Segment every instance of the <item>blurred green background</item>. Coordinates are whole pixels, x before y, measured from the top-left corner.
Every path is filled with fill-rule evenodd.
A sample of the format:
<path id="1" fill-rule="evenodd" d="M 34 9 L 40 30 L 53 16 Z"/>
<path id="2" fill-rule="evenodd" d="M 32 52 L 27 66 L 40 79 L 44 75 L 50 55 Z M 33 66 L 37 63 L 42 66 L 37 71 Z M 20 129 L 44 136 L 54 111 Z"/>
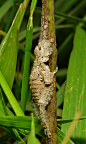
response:
<path id="1" fill-rule="evenodd" d="M 86 28 L 86 26 L 83 19 L 85 19 L 86 7 L 86 0 L 54 0 L 55 14 L 55 20 L 56 34 L 57 52 L 58 50 L 57 61 L 58 71 L 56 75 L 57 86 L 58 90 L 63 83 L 63 85 L 61 89 L 61 93 L 60 90 L 57 94 L 57 97 L 58 99 L 60 94 L 59 104 L 57 101 L 57 105 L 59 108 L 57 109 L 58 113 L 57 113 L 59 118 L 60 117 L 62 116 L 62 109 L 63 105 L 65 84 L 67 73 L 68 65 L 70 56 L 73 46 L 73 41 L 74 35 L 76 28 L 77 25 L 82 26 L 85 30 Z M 0 0 L 0 30 L 1 30 L 7 33 L 11 25 L 15 15 L 19 7 L 19 5 L 24 1 L 22 0 Z M 17 63 L 15 75 L 15 78 L 12 90 L 17 100 L 20 101 L 21 91 L 22 79 L 23 75 L 24 63 L 24 56 L 25 54 L 23 50 L 22 50 L 18 47 Z M 37 3 L 36 8 L 34 12 L 33 21 L 33 37 L 32 48 L 31 52 L 32 54 L 30 72 L 32 67 L 32 66 L 34 58 L 33 54 L 35 46 L 38 44 L 39 34 L 40 34 L 41 16 L 41 9 L 42 3 L 41 5 L 41 0 L 38 0 Z M 30 14 L 30 8 L 31 0 L 23 18 L 22 24 L 19 31 L 18 37 L 18 41 L 24 46 L 25 46 L 26 38 L 26 32 L 29 14 Z M 31 100 L 31 91 L 29 87 L 28 89 L 28 95 L 27 99 L 29 103 Z M 0 44 L 4 38 L 1 34 L 0 37 Z M 28 105 L 26 105 L 26 110 L 28 110 Z M 8 105 L 10 108 L 9 104 Z"/>
<path id="2" fill-rule="evenodd" d="M 70 0 L 72 1 L 66 0 L 55 0 L 54 3 L 55 3 L 54 8 L 55 6 L 55 19 L 56 35 L 57 51 L 58 49 L 57 61 L 58 71 L 56 76 L 58 84 L 61 86 L 66 79 L 68 63 L 69 61 L 70 54 L 72 50 L 73 46 L 73 38 L 75 30 L 77 25 L 82 23 L 82 19 L 85 17 L 86 7 L 86 0 L 81 0 L 83 1 L 77 0 Z M 14 17 L 21 2 L 22 4 L 23 0 L 0 0 L 0 30 L 2 30 L 7 33 L 12 23 Z M 21 92 L 21 83 L 23 70 L 24 64 L 24 52 L 18 48 L 17 65 L 16 69 L 14 85 L 13 86 L 13 90 L 14 94 L 18 100 L 20 100 L 19 99 Z M 33 32 L 33 36 L 32 51 L 31 49 L 32 54 L 33 54 L 35 46 L 37 45 L 39 37 L 41 21 L 41 7 L 42 5 L 40 0 L 38 0 L 37 3 L 36 8 L 34 12 L 33 21 L 33 27 L 34 25 Z M 25 46 L 26 36 L 26 30 L 28 19 L 28 17 L 30 13 L 30 6 L 31 0 L 27 9 L 23 20 L 20 29 L 18 37 L 18 41 L 24 46 Z M 3 36 L 0 35 L 0 42 L 2 41 L 3 37 Z M 33 58 L 31 61 L 31 67 L 32 69 Z M 28 92 L 30 96 L 31 93 L 30 88 Z M 31 98 L 29 95 L 28 99 L 31 100 Z M 85 29 L 85 26 L 83 22 L 83 26 Z"/>

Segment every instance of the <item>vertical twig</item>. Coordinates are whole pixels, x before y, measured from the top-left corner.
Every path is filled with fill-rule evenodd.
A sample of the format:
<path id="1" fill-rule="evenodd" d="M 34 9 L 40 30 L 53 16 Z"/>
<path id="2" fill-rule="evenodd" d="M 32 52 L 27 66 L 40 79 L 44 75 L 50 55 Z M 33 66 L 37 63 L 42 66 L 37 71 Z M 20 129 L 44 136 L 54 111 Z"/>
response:
<path id="1" fill-rule="evenodd" d="M 52 44 L 53 53 L 51 57 L 50 58 L 49 64 L 51 71 L 54 71 L 56 68 L 57 55 L 56 46 L 55 30 L 54 15 L 54 0 L 44 0 L 44 22 L 46 22 L 47 14 L 48 16 L 48 26 L 49 24 L 48 34 L 49 40 Z M 56 110 L 57 106 L 56 93 L 56 84 L 55 86 L 56 81 L 55 76 L 53 81 L 54 83 L 53 95 L 51 100 L 47 108 L 47 113 L 49 118 L 50 124 L 50 131 L 52 136 L 49 140 L 47 137 L 46 143 L 49 144 L 57 144 L 57 119 Z"/>

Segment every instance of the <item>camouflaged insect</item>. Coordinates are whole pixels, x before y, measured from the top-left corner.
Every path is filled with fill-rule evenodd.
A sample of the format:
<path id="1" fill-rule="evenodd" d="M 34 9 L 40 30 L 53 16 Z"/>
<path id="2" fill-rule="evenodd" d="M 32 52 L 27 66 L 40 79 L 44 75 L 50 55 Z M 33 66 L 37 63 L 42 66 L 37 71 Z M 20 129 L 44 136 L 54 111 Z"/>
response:
<path id="1" fill-rule="evenodd" d="M 51 46 L 51 42 L 46 38 L 46 30 L 48 26 L 47 23 L 43 25 L 43 21 L 42 24 L 44 28 L 42 36 L 43 35 L 42 37 L 40 33 L 40 37 L 41 37 L 39 40 L 38 46 L 36 46 L 34 52 L 35 58 L 32 70 L 30 76 L 30 87 L 32 90 L 32 99 L 34 103 L 38 106 L 39 110 L 39 116 L 42 124 L 44 128 L 45 133 L 48 137 L 49 138 L 51 137 L 51 133 L 49 129 L 49 122 L 46 110 L 46 107 L 49 103 L 51 99 L 53 92 L 53 79 L 55 72 L 56 74 L 57 68 L 54 72 L 50 72 L 50 69 L 48 64 L 46 63 L 49 61 L 49 57 L 52 55 L 53 51 Z M 42 14 L 42 18 L 43 20 L 43 16 Z"/>

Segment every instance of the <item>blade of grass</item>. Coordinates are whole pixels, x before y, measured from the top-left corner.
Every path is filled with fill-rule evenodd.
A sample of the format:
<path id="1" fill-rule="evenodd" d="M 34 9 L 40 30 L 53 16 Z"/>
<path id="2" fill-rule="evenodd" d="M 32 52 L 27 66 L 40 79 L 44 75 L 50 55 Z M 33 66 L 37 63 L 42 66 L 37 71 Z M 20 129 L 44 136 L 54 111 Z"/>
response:
<path id="1" fill-rule="evenodd" d="M 0 84 L 9 101 L 16 115 L 23 116 L 24 116 L 24 114 L 19 105 L 15 98 L 8 85 L 6 82 L 6 81 L 3 76 L 0 70 Z"/>
<path id="2" fill-rule="evenodd" d="M 21 107 L 23 111 L 24 112 L 25 112 L 25 108 L 27 95 L 29 82 L 29 74 L 30 60 L 30 53 L 32 45 L 32 41 L 33 27 L 33 13 L 35 9 L 37 1 L 38 0 L 32 0 L 31 7 L 30 15 L 29 20 L 27 26 L 27 34 L 26 39 L 25 54 L 24 68 L 23 77 L 22 85 L 21 94 Z"/>
<path id="3" fill-rule="evenodd" d="M 55 12 L 55 17 L 57 17 L 57 15 L 64 17 L 68 19 L 73 20 L 80 22 L 82 22 L 86 23 L 86 21 L 80 18 L 74 16 L 70 16 L 70 15 L 57 12 Z"/>
<path id="4" fill-rule="evenodd" d="M 3 76 L 0 70 L 0 85 L 2 88 L 7 97 L 7 98 L 9 101 L 15 113 L 15 114 L 20 116 L 20 115 L 24 116 L 24 114 L 20 107 L 13 94 L 10 89 Z M 13 131 L 13 132 L 17 139 L 22 140 L 22 139 L 19 134 L 17 130 L 13 128 L 11 131 Z M 9 129 L 6 127 L 7 128 L 3 127 L 9 134 L 11 133 Z M 8 112 L 5 106 L 3 107 L 5 108 L 4 113 L 5 111 L 7 116 L 8 114 Z M 3 96 L 2 99 L 3 101 Z M 2 95 L 2 92 L 1 93 Z"/>
<path id="5" fill-rule="evenodd" d="M 63 140 L 61 144 L 67 144 L 72 134 L 72 133 L 74 130 L 77 124 L 79 119 L 80 119 L 82 113 L 81 112 L 77 112 L 72 123 L 71 124 L 66 134 L 66 135 Z M 78 120 L 75 120 L 76 119 Z"/>
<path id="6" fill-rule="evenodd" d="M 68 15 L 72 15 L 76 12 L 80 10 L 79 9 L 82 7 L 85 7 L 86 3 L 86 1 L 82 0 L 84 1 L 82 1 L 77 5 L 75 5 L 77 6 L 73 8 L 68 14 Z M 55 24 L 57 25 L 61 23 L 66 19 L 65 18 L 57 20 Z"/>
<path id="7" fill-rule="evenodd" d="M 63 42 L 58 49 L 58 56 L 63 49 L 64 49 L 67 44 L 71 39 L 73 37 L 73 33 L 69 34 L 68 36 Z"/>
<path id="8" fill-rule="evenodd" d="M 86 92 L 86 59 L 86 34 L 84 30 L 77 26 L 74 41 L 74 48 L 71 54 L 69 65 L 68 73 L 67 77 L 67 81 L 65 94 L 64 105 L 63 114 L 63 118 L 68 118 L 73 117 L 78 110 L 80 110 L 82 113 L 82 115 L 85 115 L 86 107 L 85 108 L 86 100 L 85 94 Z M 86 142 L 85 140 L 86 136 L 86 130 L 85 132 L 86 124 L 85 126 L 86 120 L 85 120 L 78 122 L 77 128 L 73 133 L 72 137 L 75 143 L 81 144 L 83 139 L 83 144 L 85 144 Z M 61 126 L 64 133 L 66 133 L 69 126 L 69 124 L 65 124 Z"/>
<path id="9" fill-rule="evenodd" d="M 72 118 L 61 119 L 57 119 L 58 124 L 63 124 L 72 122 L 74 118 L 70 117 Z M 86 118 L 86 116 L 81 116 L 79 120 L 85 120 Z"/>
<path id="10" fill-rule="evenodd" d="M 31 124 L 32 118 L 29 116 L 11 116 L 1 117 L 0 115 L 0 124 L 1 126 L 5 126 L 12 127 L 17 129 L 21 128 L 19 129 L 29 130 L 30 132 L 31 128 Z M 35 116 L 34 119 L 36 128 L 40 123 L 40 122 Z M 43 129 L 42 131 L 43 134 L 44 135 Z M 39 132 L 37 133 L 41 133 L 41 131 Z M 40 128 L 42 129 L 42 127 Z"/>
<path id="11" fill-rule="evenodd" d="M 33 35 L 33 40 L 37 38 L 40 34 L 40 32 L 37 32 L 37 33 Z"/>
<path id="12" fill-rule="evenodd" d="M 11 136 L 16 138 L 16 140 L 20 140 L 23 141 L 18 132 L 15 128 L 12 128 L 12 130 L 6 127 L 3 127 Z M 2 100 L 2 104 L 5 115 L 6 116 L 10 116 L 10 113 L 9 115 L 8 110 L 4 101 L 4 97 L 2 96 L 3 97 Z M 2 92 L 1 90 L 1 93 L 3 96 Z M 13 131 L 13 135 L 12 133 Z"/>
<path id="13" fill-rule="evenodd" d="M 25 129 L 26 131 L 26 129 L 30 131 L 31 129 L 31 124 L 32 118 L 27 116 L 26 117 L 18 116 L 14 117 L 8 116 L 7 117 L 3 118 L 5 117 L 0 117 L 0 125 L 12 127 L 14 127 L 18 129 L 18 128 Z M 41 124 L 40 126 L 40 122 L 41 121 L 37 120 L 38 119 L 34 117 L 35 124 L 36 130 L 36 134 L 40 135 L 45 138 L 46 136 L 45 137 Z M 57 132 L 58 138 L 57 136 L 58 140 L 58 144 L 61 144 L 62 141 L 65 136 L 65 135 L 57 126 Z M 74 144 L 70 139 L 68 143 L 69 144 Z"/>
<path id="14" fill-rule="evenodd" d="M 18 42 L 18 45 L 20 49 L 24 52 L 25 52 L 25 48 L 22 44 Z M 34 61 L 34 57 L 32 53 L 30 53 L 30 59 L 33 64 Z M 6 36 L 6 33 L 4 31 L 0 30 L 0 34 L 3 36 Z"/>
<path id="15" fill-rule="evenodd" d="M 13 127 L 17 129 L 22 128 L 20 129 L 25 129 L 26 131 L 26 129 L 30 131 L 31 129 L 31 124 L 32 118 L 28 116 L 23 117 L 25 116 L 14 116 L 16 117 L 8 116 L 6 117 L 0 116 L 0 125 L 4 126 Z M 34 117 L 35 124 L 36 130 L 36 134 L 38 134 L 42 136 L 43 137 L 45 137 L 44 132 L 41 125 L 40 126 L 40 121 L 36 118 Z M 58 140 L 59 138 L 61 142 L 63 138 L 61 138 L 65 136 L 62 131 L 58 129 L 58 126 L 57 129 L 58 135 L 57 133 L 58 137 Z M 83 116 L 79 119 L 81 120 L 86 119 L 86 116 Z M 72 121 L 73 119 L 74 118 L 70 119 L 70 121 L 67 120 L 67 123 Z M 63 124 L 59 122 L 59 121 L 58 119 L 58 123 Z M 76 118 L 75 120 L 77 120 Z"/>
<path id="16" fill-rule="evenodd" d="M 16 66 L 17 52 L 18 33 L 23 17 L 26 9 L 29 2 L 29 0 L 24 0 L 24 1 L 20 6 L 18 10 L 11 26 L 7 34 L 3 40 L 0 46 L 0 70 L 3 74 L 7 82 L 11 89 L 13 84 L 14 79 Z"/>
<path id="17" fill-rule="evenodd" d="M 61 143 L 65 136 L 65 135 L 57 126 L 57 138 L 58 144 L 62 144 Z M 67 144 L 74 144 L 72 140 L 70 138 Z"/>
<path id="18" fill-rule="evenodd" d="M 21 21 L 22 21 L 26 8 L 29 1 L 26 0 L 24 1 L 23 4 L 20 5 L 20 7 L 15 17 L 14 21 L 13 22 L 12 25 L 8 33 L 2 42 L 0 49 L 1 51 L 0 51 L 0 59 L 1 61 L 0 62 L 1 69 L 3 73 L 5 73 L 4 75 L 6 76 L 6 80 L 7 80 L 7 78 L 9 77 L 8 75 L 9 75 L 9 71 L 11 72 L 13 72 L 13 75 L 10 73 L 10 81 L 8 81 L 9 86 L 7 85 L 8 86 L 7 89 L 5 89 L 6 91 L 5 92 L 8 92 L 9 91 L 8 88 L 10 89 L 9 86 L 12 88 L 12 83 L 14 78 L 13 76 L 14 75 L 14 71 L 15 71 L 15 64 L 17 63 L 15 61 L 16 61 L 16 58 L 15 58 L 17 54 L 17 33 L 21 24 Z M 14 97 L 11 97 L 12 95 L 9 97 L 9 93 L 8 93 L 8 98 L 13 108 L 14 107 L 14 109 L 15 109 L 15 103 L 18 109 L 19 108 L 19 106 L 16 100 Z M 4 83 L 5 81 L 3 81 L 4 80 L 2 75 L 0 75 L 0 78 L 2 78 L 0 80 L 3 79 L 2 82 L 0 81 L 0 85 L 3 85 L 3 90 L 4 90 L 4 87 L 5 85 L 4 85 L 5 83 Z M 19 140 L 21 140 L 21 138 L 19 136 L 18 132 L 15 129 L 13 129 L 14 134 L 15 133 L 16 137 L 18 136 Z M 9 55 L 10 53 L 10 51 L 13 52 L 13 55 L 11 55 L 12 56 L 12 58 L 14 65 L 12 65 L 12 61 L 10 60 Z M 8 73 L 5 73 L 5 71 L 3 72 L 3 70 L 5 67 L 6 66 L 6 68 L 8 68 L 9 70 L 8 70 Z M 24 115 L 21 109 L 19 109 L 20 112 L 16 114 L 19 114 L 20 113 L 20 116 L 21 114 Z M 10 60 L 11 64 L 9 64 L 9 66 L 8 65 L 6 65 L 6 62 L 7 62 L 7 64 L 8 64 L 8 62 Z M 7 61 L 7 55 L 9 59 L 8 59 L 8 61 Z M 13 49 L 11 50 L 11 46 Z M 5 55 L 4 55 L 4 51 L 5 51 Z M 3 108 L 5 108 L 5 106 L 3 105 L 4 107 Z M 9 51 L 9 54 L 8 54 L 8 51 Z M 13 59 L 13 56 L 14 56 L 14 59 Z M 1 71 L 0 71 L 0 74 L 1 74 Z M 12 44 L 14 45 L 12 46 Z M 3 63 L 3 61 L 5 62 Z M 11 66 L 13 66 L 12 68 Z M 16 112 L 18 111 L 16 110 Z M 8 130 L 8 128 L 6 128 Z M 5 59 L 6 56 L 6 59 Z M 9 68 L 10 65 L 10 68 Z M 14 100 L 14 103 L 13 103 Z M 19 23 L 17 24 L 17 23 Z M 7 52 L 7 54 L 6 53 Z M 13 101 L 12 100 L 13 99 Z M 5 110 L 7 110 L 5 109 Z M 11 44 L 11 45 L 10 44 Z M 7 51 L 6 50 L 7 50 Z M 11 54 L 12 54 L 12 53 Z M 4 58 L 4 59 L 3 58 Z M 5 60 L 5 61 L 4 60 Z M 8 67 L 7 66 L 8 66 Z M 13 68 L 13 69 L 12 69 Z M 7 72 L 7 71 L 6 71 Z M 6 75 L 5 74 L 6 74 Z M 10 82 L 11 82 L 11 83 Z M 7 94 L 7 93 L 6 93 Z M 15 110 L 14 110 L 15 111 Z M 6 111 L 5 111 L 6 112 Z M 7 114 L 6 115 L 7 115 Z M 4 128 L 5 129 L 5 128 Z"/>
<path id="19" fill-rule="evenodd" d="M 9 0 L 5 2 L 0 9 L 0 21 L 1 19 L 7 12 L 13 5 L 14 1 L 13 0 Z"/>
<path id="20" fill-rule="evenodd" d="M 66 82 L 64 82 L 61 87 L 57 92 L 56 94 L 57 100 L 57 107 L 59 107 L 62 103 L 64 99 L 64 94 Z"/>
<path id="21" fill-rule="evenodd" d="M 59 108 L 57 108 L 57 116 L 62 117 L 63 110 Z"/>
<path id="22" fill-rule="evenodd" d="M 26 30 L 24 30 L 19 33 L 19 38 L 18 39 L 19 41 L 23 40 L 26 36 Z M 40 27 L 34 27 L 33 29 L 33 33 L 40 31 Z"/>
<path id="23" fill-rule="evenodd" d="M 64 69 L 60 69 L 56 74 L 56 77 L 60 77 L 68 75 L 67 74 L 67 68 L 62 68 Z"/>
<path id="24" fill-rule="evenodd" d="M 6 36 L 6 32 L 5 32 L 1 30 L 0 31 L 0 35 L 5 36 Z"/>
<path id="25" fill-rule="evenodd" d="M 21 139 L 18 133 L 13 132 L 13 130 L 12 130 L 6 126 L 1 126 L 9 135 L 10 136 L 17 140 L 21 140 Z M 2 138 L 0 138 L 0 143 L 2 140 Z M 3 118 L 4 118 L 4 117 L 3 116 Z M 14 129 L 14 128 L 13 127 L 13 129 Z"/>
<path id="26" fill-rule="evenodd" d="M 65 0 L 61 0 L 59 1 L 55 1 L 54 5 L 54 9 L 59 9 L 60 5 L 61 6 L 64 1 Z"/>
<path id="27" fill-rule="evenodd" d="M 10 136 L 17 140 L 22 140 L 18 132 L 15 128 L 12 128 L 12 130 L 6 126 L 7 127 L 3 126 L 2 127 L 9 135 L 10 133 Z M 2 106 L 2 102 L 0 100 L 0 116 L 6 117 L 5 116 L 5 111 L 4 111 Z M 14 116 L 12 112 L 6 107 L 6 110 L 8 114 L 8 116 Z M 1 140 L 1 139 L 0 138 L 0 140 Z"/>
<path id="28" fill-rule="evenodd" d="M 31 128 L 30 135 L 29 133 L 27 144 L 33 144 L 31 143 L 36 144 L 40 144 L 39 140 L 35 137 L 35 127 L 33 113 L 32 116 Z"/>
<path id="29" fill-rule="evenodd" d="M 58 8 L 58 11 L 64 13 L 71 9 L 71 7 L 73 7 L 76 2 L 76 0 L 70 0 L 72 1 L 66 0 L 64 3 L 64 0 L 61 6 L 61 7 Z"/>
<path id="30" fill-rule="evenodd" d="M 56 82 L 56 86 L 59 90 L 60 89 L 60 85 Z"/>
<path id="31" fill-rule="evenodd" d="M 62 25 L 56 25 L 55 27 L 56 29 L 69 28 L 74 28 L 74 25 L 72 24 L 66 24 Z"/>
<path id="32" fill-rule="evenodd" d="M 72 39 L 73 35 L 73 33 L 70 33 L 68 36 L 60 46 L 58 49 L 58 55 L 59 55 L 61 51 L 62 53 L 62 51 L 70 40 Z M 77 26 L 83 27 L 81 26 L 85 25 L 81 22 L 80 23 L 79 22 Z M 86 16 L 85 16 L 83 18 L 86 22 Z"/>
<path id="33" fill-rule="evenodd" d="M 0 138 L 0 143 L 5 142 L 3 141 L 7 141 L 7 139 L 11 137 L 9 136 L 11 135 L 7 134 L 1 137 Z"/>

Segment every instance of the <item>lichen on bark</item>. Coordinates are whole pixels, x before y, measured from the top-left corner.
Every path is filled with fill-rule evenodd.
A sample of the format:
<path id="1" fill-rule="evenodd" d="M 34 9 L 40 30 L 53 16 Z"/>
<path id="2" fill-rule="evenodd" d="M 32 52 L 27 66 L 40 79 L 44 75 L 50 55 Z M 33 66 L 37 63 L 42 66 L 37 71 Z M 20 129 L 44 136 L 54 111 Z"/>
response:
<path id="1" fill-rule="evenodd" d="M 57 55 L 56 44 L 55 29 L 54 14 L 54 0 L 44 0 L 44 19 L 46 22 L 46 18 L 48 14 L 48 36 L 52 44 L 53 53 L 51 57 L 50 58 L 49 62 L 49 66 L 52 72 L 53 71 L 56 69 Z M 49 122 L 50 127 L 50 131 L 52 136 L 49 140 L 47 137 L 46 142 L 48 144 L 57 144 L 57 117 L 56 113 L 57 115 L 56 109 L 57 111 L 57 106 L 56 91 L 56 79 L 54 76 L 53 83 L 54 83 L 53 94 L 52 98 L 47 108 L 47 113 L 49 118 L 50 124 Z"/>

